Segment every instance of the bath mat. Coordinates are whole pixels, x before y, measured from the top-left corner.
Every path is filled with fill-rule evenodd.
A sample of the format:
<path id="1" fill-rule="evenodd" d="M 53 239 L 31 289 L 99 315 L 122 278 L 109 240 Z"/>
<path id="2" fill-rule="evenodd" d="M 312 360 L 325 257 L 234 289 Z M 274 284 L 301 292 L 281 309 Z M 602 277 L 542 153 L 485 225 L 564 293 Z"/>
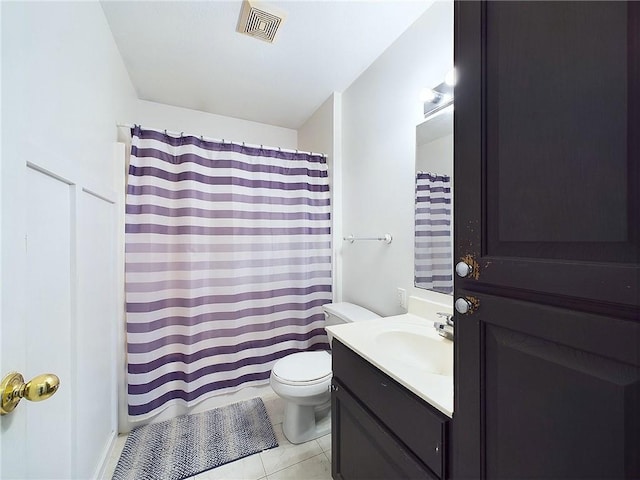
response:
<path id="1" fill-rule="evenodd" d="M 181 480 L 232 461 L 278 446 L 273 429 L 263 402 L 259 397 L 196 414 L 183 415 L 161 423 L 147 425 L 136 428 L 129 434 L 112 478 L 116 480 Z"/>

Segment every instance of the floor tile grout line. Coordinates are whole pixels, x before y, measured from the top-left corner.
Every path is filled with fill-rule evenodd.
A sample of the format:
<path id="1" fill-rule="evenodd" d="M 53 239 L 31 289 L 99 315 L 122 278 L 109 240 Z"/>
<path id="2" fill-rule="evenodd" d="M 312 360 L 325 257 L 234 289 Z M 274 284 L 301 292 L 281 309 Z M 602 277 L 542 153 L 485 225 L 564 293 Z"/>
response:
<path id="1" fill-rule="evenodd" d="M 264 463 L 264 461 L 262 457 L 262 452 L 258 452 L 260 453 L 258 454 L 261 462 L 264 473 L 264 476 L 260 478 L 265 478 L 269 477 L 267 475 L 266 467 Z M 280 447 L 275 447 L 278 448 Z"/>
<path id="2" fill-rule="evenodd" d="M 317 453 L 299 461 L 286 466 L 280 469 L 274 471 L 270 473 L 266 473 L 267 475 L 271 475 L 281 471 L 298 464 L 315 457 L 321 455 Z M 297 448 L 299 446 L 305 444 L 293 444 L 287 441 L 288 445 L 289 445 L 293 448 Z M 323 453 L 324 452 L 321 446 L 318 444 L 321 453 Z M 265 467 L 265 472 L 266 472 L 266 465 Z M 261 456 L 261 460 L 263 460 L 262 457 Z M 264 465 L 264 461 L 263 461 L 263 465 Z"/>
<path id="3" fill-rule="evenodd" d="M 299 461 L 281 469 L 277 470 L 274 471 L 267 475 L 267 478 L 269 475 L 273 475 L 277 473 L 287 469 L 295 466 L 299 464 L 312 459 L 320 456 L 324 454 L 324 452 L 319 453 L 321 454 L 317 454 L 307 458 Z"/>

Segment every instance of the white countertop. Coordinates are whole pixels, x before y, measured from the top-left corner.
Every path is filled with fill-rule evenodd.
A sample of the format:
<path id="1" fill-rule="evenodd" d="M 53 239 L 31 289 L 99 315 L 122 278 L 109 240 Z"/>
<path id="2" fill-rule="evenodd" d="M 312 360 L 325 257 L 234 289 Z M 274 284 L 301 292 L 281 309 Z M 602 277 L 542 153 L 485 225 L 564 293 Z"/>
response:
<path id="1" fill-rule="evenodd" d="M 326 328 L 334 337 L 418 396 L 449 417 L 453 416 L 453 342 L 438 335 L 432 325 L 437 318 L 432 320 L 408 313 L 400 315 L 359 322 L 331 326 Z"/>

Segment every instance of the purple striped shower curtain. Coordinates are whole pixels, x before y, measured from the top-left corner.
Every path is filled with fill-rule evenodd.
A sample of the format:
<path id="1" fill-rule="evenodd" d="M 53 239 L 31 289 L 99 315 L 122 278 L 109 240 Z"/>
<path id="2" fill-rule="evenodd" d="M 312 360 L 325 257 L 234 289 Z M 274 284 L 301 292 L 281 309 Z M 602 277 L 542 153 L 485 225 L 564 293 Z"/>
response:
<path id="1" fill-rule="evenodd" d="M 452 202 L 450 176 L 419 172 L 416 176 L 415 248 L 414 252 L 415 276 L 415 286 L 449 294 L 453 294 L 452 217 Z"/>
<path id="2" fill-rule="evenodd" d="M 126 291 L 128 383 L 128 412 L 135 420 L 148 418 L 175 402 L 188 407 L 214 395 L 235 391 L 245 386 L 267 383 L 273 363 L 287 354 L 304 350 L 328 349 L 321 306 L 331 301 L 330 199 L 326 159 L 320 156 L 204 140 L 193 136 L 173 136 L 135 126 L 132 130 L 132 144 L 126 203 Z"/>

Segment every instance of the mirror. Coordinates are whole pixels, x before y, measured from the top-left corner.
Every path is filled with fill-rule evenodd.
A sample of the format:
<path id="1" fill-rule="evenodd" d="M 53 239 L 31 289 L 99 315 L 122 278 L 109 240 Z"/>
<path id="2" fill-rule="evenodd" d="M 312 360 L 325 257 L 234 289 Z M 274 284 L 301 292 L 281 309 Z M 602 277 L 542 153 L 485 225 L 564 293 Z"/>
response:
<path id="1" fill-rule="evenodd" d="M 426 119 L 416 127 L 415 198 L 414 286 L 447 294 L 453 294 L 453 197 L 452 193 L 453 177 L 453 105 L 450 101 L 447 106 L 440 108 L 435 112 L 426 112 Z"/>

